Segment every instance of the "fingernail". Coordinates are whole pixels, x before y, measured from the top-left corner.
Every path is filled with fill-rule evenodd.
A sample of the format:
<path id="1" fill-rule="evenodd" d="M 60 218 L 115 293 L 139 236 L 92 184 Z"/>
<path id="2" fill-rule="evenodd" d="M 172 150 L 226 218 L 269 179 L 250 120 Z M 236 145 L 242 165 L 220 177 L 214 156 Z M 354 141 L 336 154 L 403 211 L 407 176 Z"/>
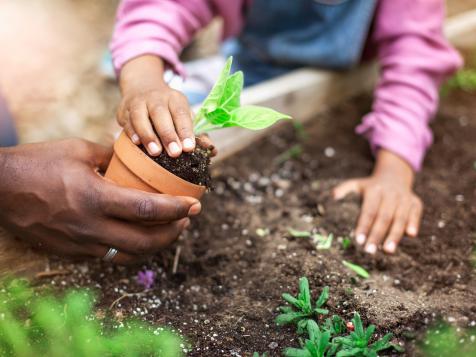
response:
<path id="1" fill-rule="evenodd" d="M 183 231 L 184 230 L 187 229 L 190 225 L 191 221 L 190 223 L 190 219 L 187 218 L 187 220 L 186 218 L 182 226 Z"/>
<path id="2" fill-rule="evenodd" d="M 194 148 L 195 144 L 193 140 L 189 138 L 187 138 L 183 140 L 183 147 L 186 149 L 190 149 L 190 150 Z"/>
<path id="3" fill-rule="evenodd" d="M 131 139 L 134 144 L 138 144 L 140 143 L 140 139 L 138 135 L 137 134 L 133 134 L 131 138 Z"/>
<path id="4" fill-rule="evenodd" d="M 155 142 L 151 142 L 148 144 L 148 148 L 149 152 L 153 155 L 156 155 L 160 153 L 160 149 L 156 143 Z"/>
<path id="5" fill-rule="evenodd" d="M 415 236 L 416 236 L 417 232 L 417 229 L 416 228 L 412 226 L 413 227 L 409 227 L 407 230 L 408 235 Z"/>
<path id="6" fill-rule="evenodd" d="M 173 142 L 168 145 L 169 150 L 170 154 L 175 155 L 181 154 L 180 153 L 180 148 L 176 142 Z"/>
<path id="7" fill-rule="evenodd" d="M 369 244 L 365 247 L 365 251 L 370 254 L 375 254 L 377 249 L 376 245 L 371 243 Z"/>
<path id="8" fill-rule="evenodd" d="M 365 234 L 361 234 L 363 233 L 356 235 L 356 240 L 359 245 L 363 245 L 365 243 L 366 239 L 366 238 Z"/>
<path id="9" fill-rule="evenodd" d="M 394 253 L 396 249 L 396 243 L 392 241 L 390 242 L 385 245 L 385 250 L 390 253 Z"/>
<path id="10" fill-rule="evenodd" d="M 200 202 L 196 202 L 198 203 L 193 204 L 189 210 L 188 215 L 190 216 L 194 216 L 199 214 L 201 210 L 201 206 Z"/>

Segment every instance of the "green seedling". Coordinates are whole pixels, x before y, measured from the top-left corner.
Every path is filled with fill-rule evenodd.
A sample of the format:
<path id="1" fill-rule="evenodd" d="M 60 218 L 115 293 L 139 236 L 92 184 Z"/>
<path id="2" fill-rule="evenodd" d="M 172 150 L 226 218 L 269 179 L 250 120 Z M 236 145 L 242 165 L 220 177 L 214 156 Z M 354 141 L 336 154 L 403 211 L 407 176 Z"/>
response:
<path id="1" fill-rule="evenodd" d="M 130 319 L 122 320 L 123 328 L 113 328 L 114 321 L 105 324 L 97 318 L 93 305 L 94 299 L 92 295 L 84 290 L 71 291 L 66 293 L 64 297 L 57 297 L 51 293 L 34 291 L 24 280 L 14 280 L 3 284 L 0 293 L 0 355 L 24 357 L 35 356 L 61 357 L 66 356 L 86 356 L 90 357 L 111 356 L 150 356 L 173 357 L 182 355 L 181 340 L 178 336 L 165 329 L 155 328 L 148 324 Z"/>
<path id="2" fill-rule="evenodd" d="M 329 295 L 329 287 L 325 287 L 314 305 L 311 300 L 311 293 L 309 287 L 309 283 L 307 277 L 302 277 L 299 281 L 299 293 L 296 298 L 288 293 L 284 293 L 282 296 L 285 301 L 292 306 L 284 306 L 280 308 L 282 313 L 276 317 L 276 324 L 281 325 L 296 323 L 298 327 L 298 333 L 304 332 L 309 319 L 328 314 L 328 310 L 322 307 L 327 303 Z"/>
<path id="3" fill-rule="evenodd" d="M 295 144 L 285 151 L 283 152 L 274 159 L 274 162 L 279 165 L 291 159 L 299 158 L 301 155 L 303 150 L 301 144 Z"/>
<path id="4" fill-rule="evenodd" d="M 266 353 L 261 354 L 258 352 L 254 352 L 252 357 L 268 357 L 268 353 L 264 352 Z"/>
<path id="5" fill-rule="evenodd" d="M 356 274 L 365 279 L 369 278 L 370 274 L 362 267 L 356 264 L 354 264 L 344 260 L 343 263 L 345 266 L 355 272 Z"/>
<path id="6" fill-rule="evenodd" d="M 476 329 L 471 329 L 467 330 L 463 329 L 456 329 L 455 327 L 445 324 L 445 325 L 434 327 L 427 331 L 423 340 L 419 345 L 422 355 L 426 357 L 452 357 L 456 356 L 461 357 L 469 357 L 476 356 Z"/>
<path id="7" fill-rule="evenodd" d="M 287 357 L 324 357 L 329 355 L 328 351 L 331 346 L 331 340 L 330 342 L 331 335 L 329 331 L 322 331 L 314 320 L 309 320 L 306 327 L 308 335 L 308 339 L 306 339 L 302 345 L 301 349 L 292 348 L 288 348 L 284 350 L 284 355 Z"/>
<path id="8" fill-rule="evenodd" d="M 230 74 L 232 62 L 231 56 L 227 61 L 217 81 L 194 118 L 194 133 L 198 135 L 222 128 L 231 127 L 240 127 L 252 130 L 258 130 L 266 128 L 283 119 L 291 119 L 291 117 L 268 108 L 257 106 L 241 106 L 241 101 L 240 99 L 243 86 L 243 73 L 240 71 Z"/>
<path id="9" fill-rule="evenodd" d="M 468 69 L 463 69 L 458 71 L 453 77 L 448 80 L 442 88 L 442 94 L 446 94 L 454 89 L 459 89 L 468 92 L 472 92 L 476 91 L 476 69 L 466 68 Z"/>
<path id="10" fill-rule="evenodd" d="M 391 332 L 385 335 L 385 336 L 371 344 L 372 337 L 375 331 L 375 325 L 371 325 L 364 329 L 360 315 L 356 312 L 352 321 L 355 330 L 347 336 L 337 337 L 332 340 L 332 347 L 335 351 L 337 357 L 358 356 L 373 357 L 377 357 L 379 351 L 393 348 L 400 352 L 401 352 L 401 347 L 390 343 L 392 336 Z"/>
<path id="11" fill-rule="evenodd" d="M 304 231 L 296 230 L 292 228 L 288 228 L 288 232 L 292 237 L 297 238 L 309 238 L 317 250 L 321 250 L 330 249 L 333 239 L 333 233 L 327 236 L 316 233 L 314 234 L 309 231 Z"/>
<path id="12" fill-rule="evenodd" d="M 346 324 L 344 321 L 341 317 L 337 315 L 333 315 L 331 318 L 327 318 L 325 321 L 323 328 L 324 330 L 329 332 L 332 337 L 340 335 L 346 332 L 347 326 L 346 328 Z"/>
<path id="13" fill-rule="evenodd" d="M 341 245 L 343 250 L 347 250 L 351 245 L 352 243 L 351 239 L 347 237 L 344 237 L 342 240 L 342 241 Z"/>

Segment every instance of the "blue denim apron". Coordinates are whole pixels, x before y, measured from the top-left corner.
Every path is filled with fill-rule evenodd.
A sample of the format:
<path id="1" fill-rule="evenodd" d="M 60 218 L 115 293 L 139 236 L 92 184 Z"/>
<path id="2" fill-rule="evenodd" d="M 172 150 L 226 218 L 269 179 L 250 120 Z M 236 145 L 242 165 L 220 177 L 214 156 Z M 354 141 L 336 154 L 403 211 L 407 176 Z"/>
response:
<path id="1" fill-rule="evenodd" d="M 13 119 L 7 107 L 5 100 L 0 96 L 0 147 L 4 147 L 13 146 L 18 143 L 17 136 Z"/>
<path id="2" fill-rule="evenodd" d="M 236 39 L 230 41 L 222 48 L 225 54 L 234 56 L 235 70 L 243 70 L 245 74 L 245 85 L 251 85 L 282 74 L 299 67 L 308 66 L 327 69 L 348 69 L 357 65 L 360 61 L 376 6 L 376 0 L 253 0 L 246 17 L 245 24 L 242 34 Z"/>

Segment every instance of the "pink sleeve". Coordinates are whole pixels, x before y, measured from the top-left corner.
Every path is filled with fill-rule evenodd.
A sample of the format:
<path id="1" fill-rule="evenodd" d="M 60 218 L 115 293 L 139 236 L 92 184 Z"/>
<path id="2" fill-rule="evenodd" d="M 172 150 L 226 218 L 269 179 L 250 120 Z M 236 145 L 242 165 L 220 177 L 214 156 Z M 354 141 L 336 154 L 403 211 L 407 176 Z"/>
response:
<path id="1" fill-rule="evenodd" d="M 183 74 L 183 68 L 178 56 L 182 50 L 191 40 L 196 31 L 204 27 L 210 22 L 214 15 L 209 0 L 122 0 L 118 9 L 116 23 L 110 47 L 112 54 L 115 69 L 117 74 L 126 62 L 141 55 L 150 54 L 160 56 L 175 72 Z"/>
<path id="2" fill-rule="evenodd" d="M 439 85 L 446 78 L 462 65 L 462 60 L 458 53 L 448 44 L 443 35 L 444 7 L 444 0 L 381 0 L 378 7 L 371 42 L 376 46 L 381 72 L 379 81 L 374 96 L 372 112 L 365 116 L 361 125 L 357 127 L 357 132 L 364 135 L 369 141 L 373 150 L 384 148 L 402 157 L 416 170 L 420 170 L 425 153 L 432 142 L 432 134 L 428 124 L 437 110 Z"/>

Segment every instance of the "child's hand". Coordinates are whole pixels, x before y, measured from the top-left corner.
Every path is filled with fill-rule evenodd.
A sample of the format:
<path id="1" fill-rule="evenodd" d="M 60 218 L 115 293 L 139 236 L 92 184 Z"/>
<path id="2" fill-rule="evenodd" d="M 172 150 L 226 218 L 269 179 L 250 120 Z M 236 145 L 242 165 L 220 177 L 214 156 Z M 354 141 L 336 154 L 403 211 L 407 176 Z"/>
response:
<path id="1" fill-rule="evenodd" d="M 163 80 L 163 62 L 159 57 L 146 55 L 136 58 L 127 63 L 121 70 L 120 84 L 122 95 L 122 99 L 117 112 L 118 123 L 122 126 L 127 134 L 135 144 L 143 144 L 150 155 L 157 156 L 165 149 L 170 157 L 179 157 L 182 151 L 190 152 L 195 149 L 195 139 L 192 122 L 192 113 L 187 100 L 183 94 L 170 88 Z"/>
<path id="2" fill-rule="evenodd" d="M 365 246 L 365 251 L 373 255 L 382 244 L 385 252 L 394 253 L 404 234 L 415 238 L 418 234 L 423 208 L 422 200 L 412 191 L 414 174 L 410 166 L 402 159 L 396 155 L 386 150 L 380 150 L 373 174 L 366 178 L 348 180 L 338 186 L 334 190 L 334 198 L 341 199 L 352 192 L 362 195 L 363 199 L 362 209 L 355 232 L 357 243 Z"/>

